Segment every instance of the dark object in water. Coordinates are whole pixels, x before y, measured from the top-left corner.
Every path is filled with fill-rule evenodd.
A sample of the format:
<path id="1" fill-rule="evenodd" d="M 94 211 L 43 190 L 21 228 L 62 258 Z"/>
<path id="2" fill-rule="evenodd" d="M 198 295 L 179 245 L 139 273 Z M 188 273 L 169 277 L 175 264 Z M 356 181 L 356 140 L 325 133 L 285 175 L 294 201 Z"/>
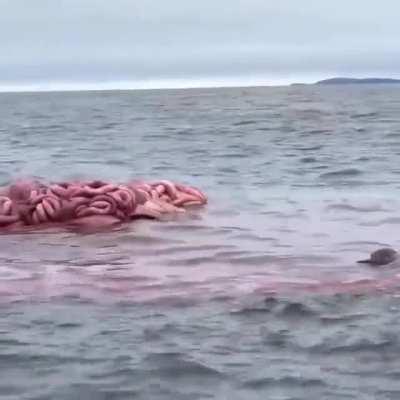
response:
<path id="1" fill-rule="evenodd" d="M 383 248 L 371 253 L 371 254 L 369 259 L 361 260 L 358 261 L 358 263 L 366 263 L 371 265 L 380 266 L 389 264 L 396 260 L 399 256 L 397 252 L 393 249 L 389 248 Z"/>

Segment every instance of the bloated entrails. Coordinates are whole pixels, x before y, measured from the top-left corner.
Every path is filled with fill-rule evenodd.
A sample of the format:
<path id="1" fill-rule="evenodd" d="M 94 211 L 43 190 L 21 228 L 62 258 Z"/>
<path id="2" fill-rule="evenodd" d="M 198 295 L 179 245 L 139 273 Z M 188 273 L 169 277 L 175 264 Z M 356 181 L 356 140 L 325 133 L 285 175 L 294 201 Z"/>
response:
<path id="1" fill-rule="evenodd" d="M 37 229 L 55 225 L 64 226 L 78 226 L 92 228 L 100 228 L 141 218 L 161 219 L 164 214 L 183 213 L 187 207 L 197 205 L 201 206 L 207 203 L 207 198 L 199 189 L 166 180 L 157 181 L 149 183 L 138 181 L 128 182 L 124 184 L 117 184 L 96 180 L 53 183 L 46 183 L 38 181 L 19 181 L 0 189 L 0 232 L 5 232 Z"/>

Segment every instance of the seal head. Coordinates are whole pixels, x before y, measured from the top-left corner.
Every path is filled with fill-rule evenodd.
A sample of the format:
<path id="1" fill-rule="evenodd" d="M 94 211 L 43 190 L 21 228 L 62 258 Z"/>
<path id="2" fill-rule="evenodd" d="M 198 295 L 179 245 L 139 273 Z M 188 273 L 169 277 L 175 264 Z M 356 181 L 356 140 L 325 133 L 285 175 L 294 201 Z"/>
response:
<path id="1" fill-rule="evenodd" d="M 369 259 L 361 260 L 358 261 L 358 263 L 364 263 L 376 266 L 381 266 L 386 265 L 391 263 L 397 259 L 399 255 L 396 251 L 390 248 L 384 248 L 377 250 L 371 254 Z"/>

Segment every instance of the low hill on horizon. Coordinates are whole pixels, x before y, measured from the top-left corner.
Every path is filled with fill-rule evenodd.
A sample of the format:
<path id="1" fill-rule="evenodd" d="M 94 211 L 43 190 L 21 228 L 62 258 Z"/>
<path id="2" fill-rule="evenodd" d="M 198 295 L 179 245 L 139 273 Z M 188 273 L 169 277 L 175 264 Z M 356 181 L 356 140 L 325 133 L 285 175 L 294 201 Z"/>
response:
<path id="1" fill-rule="evenodd" d="M 328 79 L 322 80 L 315 83 L 317 85 L 333 85 L 354 84 L 400 84 L 400 79 L 386 78 L 351 78 L 336 77 Z"/>

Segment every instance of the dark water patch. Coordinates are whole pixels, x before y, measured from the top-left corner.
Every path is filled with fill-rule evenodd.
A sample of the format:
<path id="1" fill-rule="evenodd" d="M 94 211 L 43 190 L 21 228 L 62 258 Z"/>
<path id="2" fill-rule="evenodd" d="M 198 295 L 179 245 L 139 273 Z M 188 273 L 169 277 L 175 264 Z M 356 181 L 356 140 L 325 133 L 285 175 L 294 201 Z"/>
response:
<path id="1" fill-rule="evenodd" d="M 198 256 L 200 257 L 181 258 L 167 261 L 167 264 L 173 266 L 183 266 L 190 267 L 197 266 L 201 265 L 208 266 L 217 262 L 216 258 L 212 256 Z"/>
<path id="2" fill-rule="evenodd" d="M 316 312 L 313 310 L 308 306 L 307 305 L 300 302 L 295 302 L 289 301 L 285 303 L 284 303 L 278 312 L 282 317 L 295 318 L 302 318 L 311 317 L 316 315 Z"/>
<path id="3" fill-rule="evenodd" d="M 367 315 L 347 315 L 333 316 L 335 315 L 330 316 L 326 316 L 322 315 L 319 319 L 322 325 L 323 326 L 327 326 L 338 325 L 340 326 L 344 324 L 354 323 L 359 320 L 365 318 L 367 318 Z"/>
<path id="4" fill-rule="evenodd" d="M 332 133 L 332 130 L 328 129 L 313 129 L 306 131 L 302 132 L 303 135 L 314 135 L 323 134 Z"/>
<path id="5" fill-rule="evenodd" d="M 206 252 L 210 251 L 214 252 L 219 251 L 223 249 L 235 248 L 237 246 L 231 245 L 200 245 L 196 246 L 186 245 L 184 246 L 176 247 L 171 247 L 164 249 L 155 250 L 155 254 L 158 255 L 167 255 L 183 253 L 194 252 Z"/>
<path id="6" fill-rule="evenodd" d="M 130 235 L 118 236 L 115 240 L 121 243 L 132 243 L 132 245 L 143 244 L 177 244 L 184 243 L 184 241 L 169 237 L 165 236 L 161 237 L 150 235 L 145 235 L 134 234 Z M 164 230 L 163 225 L 161 225 L 156 229 L 160 230 Z M 185 231 L 184 227 L 181 231 Z"/>
<path id="7" fill-rule="evenodd" d="M 336 180 L 332 179 L 331 184 L 332 187 L 347 189 L 361 188 L 369 185 L 369 182 L 363 181 L 364 180 L 346 179 L 334 181 Z"/>
<path id="8" fill-rule="evenodd" d="M 327 210 L 342 211 L 347 211 L 365 213 L 386 212 L 390 211 L 389 210 L 384 208 L 380 205 L 372 205 L 368 206 L 358 205 L 354 205 L 346 203 L 338 203 L 336 204 L 332 204 L 326 207 Z"/>
<path id="9" fill-rule="evenodd" d="M 359 162 L 366 162 L 371 160 L 371 157 L 365 156 L 363 156 L 358 158 L 354 161 Z"/>
<path id="10" fill-rule="evenodd" d="M 56 328 L 64 329 L 68 329 L 68 330 L 72 329 L 76 329 L 82 327 L 82 325 L 81 323 L 73 322 L 64 322 L 66 323 L 61 323 L 57 325 L 56 324 Z"/>
<path id="11" fill-rule="evenodd" d="M 319 265 L 324 264 L 333 263 L 338 261 L 338 256 L 334 255 L 319 255 L 307 254 L 309 255 L 300 256 L 296 256 L 290 257 L 291 260 L 296 263 L 301 264 L 315 264 Z"/>
<path id="12" fill-rule="evenodd" d="M 12 346 L 19 347 L 23 347 L 31 345 L 28 343 L 30 342 L 25 342 L 15 339 L 7 338 L 3 338 L 5 339 L 0 338 L 0 348 L 5 347 L 3 348 L 14 347 Z M 4 334 L 0 332 L 0 336 L 2 334 Z"/>
<path id="13" fill-rule="evenodd" d="M 157 230 L 161 231 L 176 232 L 195 232 L 200 233 L 209 232 L 213 230 L 213 228 L 208 226 L 193 224 L 180 224 L 170 223 L 172 224 L 166 223 L 168 224 L 161 224 L 157 226 Z"/>
<path id="14" fill-rule="evenodd" d="M 238 250 L 234 251 L 225 251 L 221 252 L 221 251 L 214 254 L 215 258 L 220 259 L 224 259 L 229 260 L 236 257 L 247 256 L 245 255 L 253 254 L 253 252 L 249 251 L 241 250 Z"/>
<path id="15" fill-rule="evenodd" d="M 400 139 L 400 132 L 392 132 L 387 134 L 386 133 L 385 138 L 394 139 Z M 398 142 L 395 143 L 398 144 Z"/>
<path id="16" fill-rule="evenodd" d="M 313 163 L 317 162 L 317 159 L 314 157 L 304 157 L 300 159 L 300 162 L 305 163 Z"/>
<path id="17" fill-rule="evenodd" d="M 292 189 L 293 188 L 303 189 L 310 188 L 308 189 L 322 188 L 326 188 L 327 186 L 327 184 L 319 183 L 320 184 L 312 183 L 295 183 L 291 184 Z"/>
<path id="18" fill-rule="evenodd" d="M 317 151 L 322 149 L 325 147 L 322 145 L 316 145 L 314 146 L 307 146 L 297 147 L 294 149 L 301 151 Z"/>
<path id="19" fill-rule="evenodd" d="M 350 118 L 354 119 L 371 118 L 375 118 L 379 116 L 379 114 L 375 112 L 370 112 L 368 113 L 358 113 L 352 114 L 351 113 Z"/>
<path id="20" fill-rule="evenodd" d="M 329 168 L 329 166 L 327 165 L 316 165 L 318 166 L 313 166 L 309 169 L 312 171 L 316 171 L 325 170 Z M 301 175 L 300 172 L 299 175 Z M 303 173 L 304 175 L 304 170 Z"/>
<path id="21" fill-rule="evenodd" d="M 293 387 L 310 388 L 318 387 L 325 388 L 329 386 L 328 384 L 321 379 L 316 378 L 314 379 L 310 379 L 302 377 L 294 376 L 287 376 L 280 378 L 261 378 L 257 379 L 249 380 L 244 383 L 244 387 L 255 390 L 264 389 L 270 389 L 273 387 L 277 387 L 281 388 L 284 387 L 288 389 Z"/>
<path id="22" fill-rule="evenodd" d="M 92 373 L 87 376 L 95 381 L 99 381 L 106 382 L 111 380 L 112 381 L 116 379 L 119 381 L 122 381 L 126 379 L 132 379 L 141 377 L 142 379 L 145 374 L 144 371 L 135 368 L 129 367 L 122 367 L 120 366 L 115 368 L 108 372 Z"/>
<path id="23" fill-rule="evenodd" d="M 147 134 L 143 137 L 143 141 L 144 140 L 151 142 L 161 140 L 165 140 L 167 135 L 168 134 L 160 133 L 153 133 L 151 134 Z"/>
<path id="24" fill-rule="evenodd" d="M 249 233 L 240 233 L 235 235 L 235 238 L 241 240 L 245 240 L 259 242 L 270 242 L 275 243 L 279 240 L 276 238 L 272 237 L 268 237 L 260 236 L 255 234 Z"/>
<path id="25" fill-rule="evenodd" d="M 220 229 L 225 230 L 231 232 L 235 231 L 236 232 L 249 232 L 250 230 L 249 228 L 238 226 L 228 225 L 224 225 L 220 227 Z"/>
<path id="26" fill-rule="evenodd" d="M 234 311 L 230 311 L 232 315 L 247 316 L 251 317 L 251 314 L 256 314 L 260 313 L 261 314 L 270 313 L 276 310 L 280 305 L 280 299 L 276 297 L 271 296 L 271 297 L 267 296 L 262 302 L 251 306 L 246 306 Z"/>
<path id="27" fill-rule="evenodd" d="M 338 178 L 345 177 L 356 177 L 363 174 L 364 173 L 360 170 L 356 168 L 346 168 L 348 169 L 344 169 L 330 172 L 322 174 L 320 177 L 324 179 Z"/>
<path id="28" fill-rule="evenodd" d="M 243 126 L 256 124 L 259 121 L 253 120 L 243 120 L 236 122 L 231 125 L 235 126 Z"/>
<path id="29" fill-rule="evenodd" d="M 359 225 L 362 226 L 372 226 L 391 225 L 396 225 L 400 224 L 400 217 L 389 217 L 391 218 L 387 218 L 375 221 L 360 222 Z"/>
<path id="30" fill-rule="evenodd" d="M 255 129 L 258 131 L 266 132 L 271 131 L 272 131 L 276 128 L 270 127 L 259 127 Z"/>
<path id="31" fill-rule="evenodd" d="M 282 258 L 267 254 L 269 255 L 264 255 L 246 256 L 234 258 L 229 259 L 229 263 L 232 264 L 236 264 L 253 266 L 255 265 L 268 267 L 266 266 L 282 261 Z"/>
<path id="32" fill-rule="evenodd" d="M 133 399 L 140 398 L 140 392 L 139 390 L 131 389 L 119 389 L 111 388 L 109 389 L 100 389 L 98 394 L 96 396 L 97 399 L 112 400 L 129 400 Z"/>
<path id="33" fill-rule="evenodd" d="M 349 241 L 347 242 L 339 242 L 338 245 L 341 246 L 353 246 L 357 247 L 361 246 L 361 247 L 365 246 L 384 247 L 388 246 L 388 244 L 386 243 L 381 242 L 377 241 Z"/>
<path id="34" fill-rule="evenodd" d="M 296 230 L 291 228 L 285 227 L 279 227 L 272 230 L 274 231 L 286 234 L 291 234 L 296 233 Z"/>
<path id="35" fill-rule="evenodd" d="M 180 129 L 176 130 L 176 135 L 180 137 L 180 140 L 182 136 L 183 137 L 187 136 L 189 139 L 191 136 L 191 135 L 195 134 L 195 130 L 190 128 L 185 128 L 187 129 Z"/>
<path id="36" fill-rule="evenodd" d="M 91 365 L 102 364 L 108 360 L 105 358 L 94 357 L 88 358 L 81 356 L 77 356 L 59 355 L 42 353 L 44 354 L 33 354 L 27 353 L 25 354 L 8 352 L 10 353 L 0 353 L 0 365 L 4 363 L 10 363 L 16 366 L 29 369 L 29 366 L 39 368 L 48 366 L 51 367 L 57 366 L 61 364 L 72 364 Z"/>
<path id="37" fill-rule="evenodd" d="M 118 127 L 119 123 L 115 122 L 106 122 L 108 123 L 104 123 L 100 125 L 99 125 L 97 129 L 102 131 L 103 130 L 110 130 L 114 128 Z"/>
<path id="38" fill-rule="evenodd" d="M 400 390 L 396 389 L 391 389 L 393 390 L 387 389 L 379 389 L 378 391 L 377 389 L 376 395 L 380 398 L 390 400 L 396 400 L 400 398 Z"/>
<path id="39" fill-rule="evenodd" d="M 108 275 L 102 275 L 95 279 L 93 280 L 103 280 L 106 282 L 114 282 L 129 283 L 131 282 L 136 284 L 141 283 L 152 282 L 153 280 L 154 279 L 148 277 L 135 274 L 131 276 L 130 276 L 126 274 L 128 270 L 127 268 L 121 269 L 117 270 L 125 273 L 124 274 L 120 276 L 115 276 L 117 275 L 112 276 Z M 147 250 L 145 255 L 149 255 L 149 253 Z"/>
<path id="40" fill-rule="evenodd" d="M 223 217 L 227 216 L 234 217 L 240 215 L 240 210 L 232 208 L 230 209 L 224 209 L 210 210 L 210 215 L 218 217 Z"/>
<path id="41" fill-rule="evenodd" d="M 109 160 L 107 161 L 107 165 L 112 166 L 122 166 L 126 165 L 127 162 L 125 160 L 121 159 L 116 159 L 112 160 Z"/>
<path id="42" fill-rule="evenodd" d="M 238 173 L 238 172 L 237 168 L 231 167 L 220 167 L 218 170 L 219 172 L 229 174 L 234 174 Z"/>
<path id="43" fill-rule="evenodd" d="M 291 213 L 275 211 L 261 211 L 260 214 L 275 218 L 276 219 L 282 220 L 282 219 L 286 220 L 303 219 L 307 219 L 307 216 L 301 211 L 299 211 Z"/>
<path id="44" fill-rule="evenodd" d="M 302 117 L 307 118 L 313 117 L 316 118 L 330 115 L 330 113 L 322 109 L 314 108 L 304 108 L 306 109 L 301 109 L 295 110 L 297 115 L 299 115 L 301 119 Z"/>
<path id="45" fill-rule="evenodd" d="M 220 378 L 223 375 L 215 369 L 195 361 L 186 359 L 184 354 L 176 353 L 154 353 L 149 355 L 143 360 L 145 368 L 149 368 L 149 372 L 154 373 L 161 377 L 168 378 L 186 378 L 190 376 L 200 379 L 204 377 Z"/>
<path id="46" fill-rule="evenodd" d="M 338 344 L 330 343 L 324 343 L 321 345 L 317 345 L 310 348 L 311 351 L 315 351 L 324 354 L 347 354 L 345 355 L 353 354 L 362 353 L 360 352 L 369 353 L 380 353 L 386 351 L 398 351 L 398 345 L 397 341 L 385 340 L 380 340 L 376 341 L 364 338 L 360 338 L 352 341 L 348 339 L 342 340 L 338 338 L 337 340 Z M 349 343 L 340 343 L 344 341 Z"/>
<path id="47" fill-rule="evenodd" d="M 252 155 L 249 153 L 245 153 L 247 152 L 243 151 L 239 153 L 231 153 L 227 152 L 216 156 L 217 158 L 230 159 L 236 159 L 234 158 L 242 159 L 250 157 Z"/>

